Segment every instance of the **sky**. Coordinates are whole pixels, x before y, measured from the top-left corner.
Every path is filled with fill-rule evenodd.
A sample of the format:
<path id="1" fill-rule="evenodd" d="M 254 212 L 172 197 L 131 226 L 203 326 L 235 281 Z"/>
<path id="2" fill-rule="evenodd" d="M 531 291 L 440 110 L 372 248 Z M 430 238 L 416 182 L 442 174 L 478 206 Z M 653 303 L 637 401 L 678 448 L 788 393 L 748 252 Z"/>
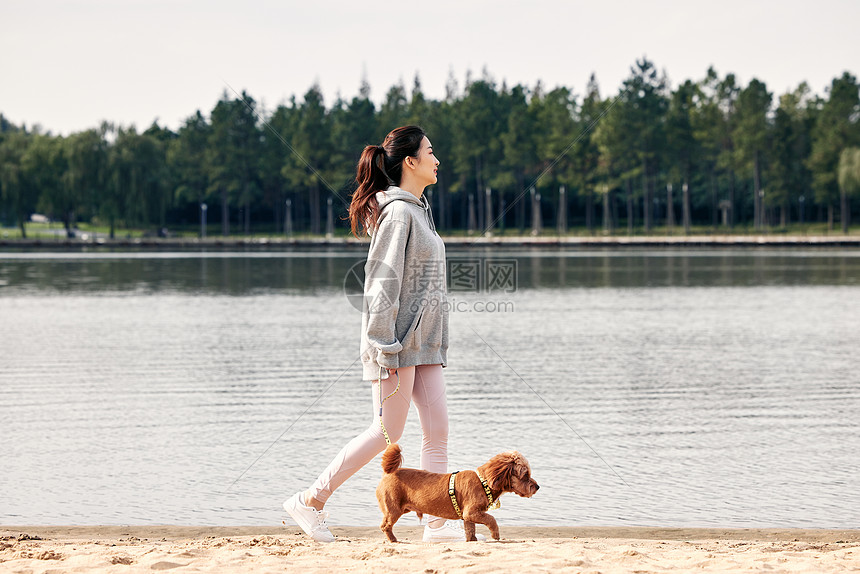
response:
<path id="1" fill-rule="evenodd" d="M 774 99 L 806 80 L 817 95 L 845 71 L 860 75 L 860 43 L 856 26 L 860 19 L 860 2 L 853 0 L 780 1 L 730 0 L 703 2 L 694 0 L 600 1 L 417 0 L 409 2 L 323 0 L 310 2 L 247 0 L 238 3 L 219 0 L 3 0 L 0 4 L 0 111 L 9 121 L 65 135 L 99 125 L 102 119 L 143 130 L 154 122 L 175 130 L 198 109 L 207 116 L 224 91 L 246 91 L 269 111 L 295 94 L 298 100 L 315 82 L 320 85 L 329 107 L 339 95 L 349 100 L 357 94 L 363 76 L 371 84 L 371 98 L 378 104 L 392 85 L 402 81 L 410 94 L 416 73 L 428 98 L 442 99 L 451 73 L 462 87 L 468 70 L 477 79 L 485 68 L 497 83 L 534 85 L 539 79 L 546 88 L 565 85 L 581 96 L 592 72 L 596 75 L 603 97 L 616 94 L 635 61 L 645 56 L 666 73 L 673 87 L 687 79 L 700 80 L 712 64 L 721 76 L 733 72 L 744 86 L 754 77 L 765 82 Z"/>

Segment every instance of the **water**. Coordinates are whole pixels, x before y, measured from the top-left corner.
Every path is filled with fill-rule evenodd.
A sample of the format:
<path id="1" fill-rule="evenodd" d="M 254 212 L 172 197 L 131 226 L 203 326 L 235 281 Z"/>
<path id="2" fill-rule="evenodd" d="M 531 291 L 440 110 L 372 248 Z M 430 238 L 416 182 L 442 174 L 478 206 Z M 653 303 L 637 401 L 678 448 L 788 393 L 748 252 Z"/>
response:
<path id="1" fill-rule="evenodd" d="M 530 501 L 506 493 L 496 515 L 502 525 L 590 525 L 858 527 L 860 512 L 860 363 L 860 250 L 619 251 L 514 250 L 464 253 L 451 249 L 448 257 L 516 260 L 516 292 L 454 292 L 447 380 L 450 417 L 450 469 L 473 468 L 501 450 L 518 449 L 528 457 L 542 490 Z M 278 524 L 284 517 L 280 502 L 310 483 L 346 441 L 373 421 L 368 384 L 361 382 L 358 358 L 360 315 L 343 294 L 344 276 L 363 254 L 322 250 L 297 253 L 0 253 L 0 432 L 4 438 L 0 487 L 0 524 Z M 377 459 L 348 481 L 329 501 L 332 524 L 376 526 L 381 518 L 373 493 L 380 474 Z M 421 430 L 414 411 L 401 441 L 408 465 L 417 465 Z"/>

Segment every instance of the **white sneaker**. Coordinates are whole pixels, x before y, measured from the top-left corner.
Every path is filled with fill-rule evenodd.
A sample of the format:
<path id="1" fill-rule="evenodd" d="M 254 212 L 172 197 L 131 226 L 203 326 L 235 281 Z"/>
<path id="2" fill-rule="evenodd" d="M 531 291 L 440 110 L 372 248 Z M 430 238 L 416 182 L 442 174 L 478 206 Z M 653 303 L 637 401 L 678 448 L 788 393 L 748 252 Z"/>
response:
<path id="1" fill-rule="evenodd" d="M 323 543 L 333 542 L 337 539 L 329 530 L 325 521 L 328 515 L 328 512 L 315 509 L 304 504 L 302 492 L 295 494 L 283 504 L 285 510 L 301 528 L 306 534 L 316 541 Z"/>
<path id="2" fill-rule="evenodd" d="M 466 535 L 461 521 L 452 521 L 448 520 L 441 526 L 437 528 L 432 528 L 429 524 L 425 526 L 423 537 L 423 542 L 466 542 Z M 478 541 L 485 541 L 486 537 L 480 533 L 476 533 L 476 537 Z"/>

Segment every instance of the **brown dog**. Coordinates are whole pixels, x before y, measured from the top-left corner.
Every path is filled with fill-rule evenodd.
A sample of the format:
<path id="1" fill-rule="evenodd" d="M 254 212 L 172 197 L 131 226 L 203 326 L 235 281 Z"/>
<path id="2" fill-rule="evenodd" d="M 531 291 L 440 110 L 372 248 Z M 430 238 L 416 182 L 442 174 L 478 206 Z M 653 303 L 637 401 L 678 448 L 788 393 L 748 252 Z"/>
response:
<path id="1" fill-rule="evenodd" d="M 451 474 L 439 474 L 416 469 L 401 468 L 402 458 L 400 446 L 396 444 L 387 447 L 382 459 L 383 475 L 376 491 L 378 502 L 383 514 L 381 528 L 391 542 L 398 542 L 393 533 L 393 526 L 403 514 L 413 511 L 421 518 L 425 513 L 442 518 L 458 520 L 459 516 L 449 495 L 449 481 Z M 522 497 L 532 497 L 540 487 L 530 476 L 531 470 L 527 461 L 519 452 L 512 451 L 496 455 L 476 470 L 458 472 L 455 478 L 455 496 L 464 521 L 466 540 L 476 542 L 475 523 L 482 523 L 489 528 L 494 539 L 500 538 L 497 522 L 488 512 L 489 498 L 477 474 L 487 481 L 494 502 L 503 492 L 513 492 Z"/>

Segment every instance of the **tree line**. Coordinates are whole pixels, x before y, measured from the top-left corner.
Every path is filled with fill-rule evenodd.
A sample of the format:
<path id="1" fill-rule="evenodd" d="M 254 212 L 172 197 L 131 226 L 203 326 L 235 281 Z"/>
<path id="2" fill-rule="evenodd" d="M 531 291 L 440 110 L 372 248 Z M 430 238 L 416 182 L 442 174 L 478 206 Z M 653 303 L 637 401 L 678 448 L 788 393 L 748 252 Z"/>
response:
<path id="1" fill-rule="evenodd" d="M 343 230 L 358 156 L 365 145 L 380 143 L 387 132 L 402 124 L 419 124 L 426 130 L 441 161 L 437 184 L 428 191 L 440 229 L 539 229 L 543 225 L 581 227 L 593 232 L 651 231 L 658 226 L 690 232 L 691 225 L 762 230 L 784 227 L 793 222 L 840 222 L 844 233 L 860 200 L 860 86 L 848 71 L 833 80 L 824 97 L 813 94 L 806 82 L 777 98 L 756 78 L 743 87 L 732 73 L 721 76 L 711 67 L 700 81 L 687 80 L 672 89 L 666 76 L 645 58 L 637 61 L 617 92 L 603 97 L 593 74 L 581 97 L 568 88 L 498 84 L 486 71 L 477 80 L 468 75 L 462 88 L 452 75 L 443 100 L 426 99 L 417 76 L 409 93 L 401 83 L 390 88 L 378 108 L 370 99 L 370 86 L 364 80 L 357 95 L 349 100 L 340 97 L 328 108 L 318 85 L 268 111 L 247 93 L 224 93 L 207 117 L 198 110 L 173 131 L 154 123 L 144 131 L 108 122 L 64 137 L 36 128 L 16 127 L 0 114 L 0 219 L 26 232 L 25 224 L 36 211 L 63 222 L 69 234 L 77 220 L 108 226 L 112 238 L 122 228 L 159 228 L 196 225 L 209 205 L 223 233 L 303 231 L 322 234 L 326 219 Z"/>

